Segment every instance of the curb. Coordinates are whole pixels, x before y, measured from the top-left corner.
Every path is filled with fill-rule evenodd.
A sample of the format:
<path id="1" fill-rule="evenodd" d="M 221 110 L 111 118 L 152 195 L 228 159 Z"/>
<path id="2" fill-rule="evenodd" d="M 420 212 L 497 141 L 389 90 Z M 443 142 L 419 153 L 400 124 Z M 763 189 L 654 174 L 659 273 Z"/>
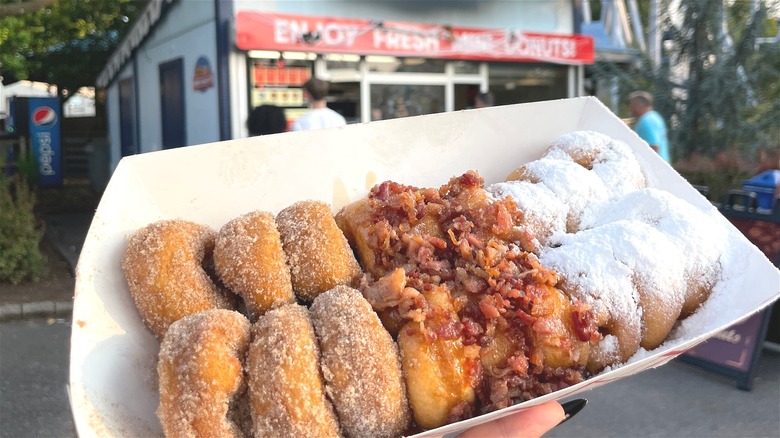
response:
<path id="1" fill-rule="evenodd" d="M 73 305 L 73 301 L 43 301 L 41 302 L 17 303 L 0 305 L 0 321 L 4 321 L 28 318 L 29 317 L 57 317 L 61 318 L 70 317 L 72 313 Z"/>

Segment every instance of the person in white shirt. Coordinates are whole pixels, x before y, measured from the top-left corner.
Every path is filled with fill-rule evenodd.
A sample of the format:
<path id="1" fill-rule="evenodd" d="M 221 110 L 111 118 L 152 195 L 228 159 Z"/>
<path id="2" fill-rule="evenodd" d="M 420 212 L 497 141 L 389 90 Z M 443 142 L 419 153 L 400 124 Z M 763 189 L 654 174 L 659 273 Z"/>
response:
<path id="1" fill-rule="evenodd" d="M 315 78 L 310 78 L 303 86 L 305 96 L 309 101 L 310 111 L 295 120 L 292 127 L 292 131 L 298 131 L 343 126 L 347 124 L 343 116 L 327 107 L 326 99 L 329 90 L 329 86 L 328 82 Z"/>

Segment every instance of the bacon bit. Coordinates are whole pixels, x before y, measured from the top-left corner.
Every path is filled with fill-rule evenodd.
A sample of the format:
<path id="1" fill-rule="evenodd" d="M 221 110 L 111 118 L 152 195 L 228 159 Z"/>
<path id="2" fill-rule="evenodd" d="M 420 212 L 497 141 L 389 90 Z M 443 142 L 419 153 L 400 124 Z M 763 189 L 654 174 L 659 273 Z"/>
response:
<path id="1" fill-rule="evenodd" d="M 536 319 L 525 311 L 521 309 L 518 309 L 515 313 L 518 319 L 526 325 L 532 327 L 536 320 Z"/>
<path id="2" fill-rule="evenodd" d="M 515 224 L 512 220 L 512 216 L 509 212 L 506 206 L 502 203 L 496 203 L 496 215 L 495 219 L 496 221 L 492 228 L 493 232 L 498 235 L 503 235 L 509 232 L 513 228 Z"/>
<path id="3" fill-rule="evenodd" d="M 433 248 L 441 250 L 446 249 L 447 245 L 446 241 L 440 238 L 431 236 L 426 236 L 428 242 Z"/>
<path id="4" fill-rule="evenodd" d="M 534 346 L 530 351 L 529 358 L 530 363 L 536 367 L 537 372 L 541 372 L 543 363 L 543 353 L 541 349 Z"/>
<path id="5" fill-rule="evenodd" d="M 520 278 L 524 277 L 528 275 L 534 275 L 538 273 L 540 271 L 537 269 L 531 269 L 526 271 L 525 271 L 518 274 L 516 275 Z"/>
<path id="6" fill-rule="evenodd" d="M 482 241 L 474 234 L 469 233 L 466 237 L 466 240 L 473 246 L 479 249 L 483 249 L 484 245 Z"/>
<path id="7" fill-rule="evenodd" d="M 454 232 L 452 228 L 451 228 L 447 230 L 447 234 L 448 234 L 453 245 L 458 246 L 458 239 L 455 237 Z"/>
<path id="8" fill-rule="evenodd" d="M 528 361 L 525 356 L 519 355 L 515 355 L 510 357 L 507 361 L 507 363 L 511 370 L 521 375 L 526 375 L 528 371 Z"/>
<path id="9" fill-rule="evenodd" d="M 558 332 L 562 331 L 561 322 L 555 318 L 544 317 L 538 318 L 532 327 L 535 332 L 542 334 L 549 334 Z"/>
<path id="10" fill-rule="evenodd" d="M 501 316 L 501 313 L 499 307 L 496 302 L 495 298 L 492 296 L 486 295 L 482 297 L 479 303 L 479 306 L 482 313 L 486 318 L 491 319 L 497 318 Z"/>
<path id="11" fill-rule="evenodd" d="M 585 342 L 599 342 L 604 336 L 599 332 L 593 312 L 590 306 L 580 301 L 575 301 L 572 305 L 573 310 L 571 314 L 575 333 L 580 341 Z"/>

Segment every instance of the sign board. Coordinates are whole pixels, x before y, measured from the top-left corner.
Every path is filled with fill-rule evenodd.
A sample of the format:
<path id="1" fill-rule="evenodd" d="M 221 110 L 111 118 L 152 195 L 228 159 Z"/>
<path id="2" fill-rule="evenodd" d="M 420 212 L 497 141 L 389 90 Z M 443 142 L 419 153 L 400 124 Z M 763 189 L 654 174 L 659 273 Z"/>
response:
<path id="1" fill-rule="evenodd" d="M 61 116 L 58 98 L 28 98 L 28 112 L 29 134 L 31 147 L 38 172 L 38 182 L 40 186 L 54 186 L 62 184 L 61 154 L 61 134 L 60 130 L 61 122 Z"/>
<path id="2" fill-rule="evenodd" d="M 468 28 L 394 21 L 381 21 L 272 13 L 252 11 L 238 11 L 236 18 L 236 44 L 239 49 L 247 50 L 304 51 L 302 52 L 403 56 L 450 59 L 527 62 L 546 62 L 560 64 L 593 64 L 595 57 L 594 40 L 591 36 L 523 32 L 507 29 Z"/>

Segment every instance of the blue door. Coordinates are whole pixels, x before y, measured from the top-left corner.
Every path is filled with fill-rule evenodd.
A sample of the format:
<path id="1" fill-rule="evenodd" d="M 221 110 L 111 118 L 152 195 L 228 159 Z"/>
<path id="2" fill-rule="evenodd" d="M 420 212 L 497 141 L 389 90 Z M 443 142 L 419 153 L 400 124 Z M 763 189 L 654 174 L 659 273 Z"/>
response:
<path id="1" fill-rule="evenodd" d="M 179 58 L 159 65 L 160 92 L 161 98 L 162 144 L 163 149 L 167 149 L 179 147 L 186 145 L 186 137 L 183 62 L 182 58 Z"/>
<path id="2" fill-rule="evenodd" d="M 132 78 L 127 78 L 119 81 L 118 85 L 119 93 L 120 142 L 121 156 L 133 155 L 138 153 L 138 146 L 136 140 L 136 126 L 135 99 Z"/>

